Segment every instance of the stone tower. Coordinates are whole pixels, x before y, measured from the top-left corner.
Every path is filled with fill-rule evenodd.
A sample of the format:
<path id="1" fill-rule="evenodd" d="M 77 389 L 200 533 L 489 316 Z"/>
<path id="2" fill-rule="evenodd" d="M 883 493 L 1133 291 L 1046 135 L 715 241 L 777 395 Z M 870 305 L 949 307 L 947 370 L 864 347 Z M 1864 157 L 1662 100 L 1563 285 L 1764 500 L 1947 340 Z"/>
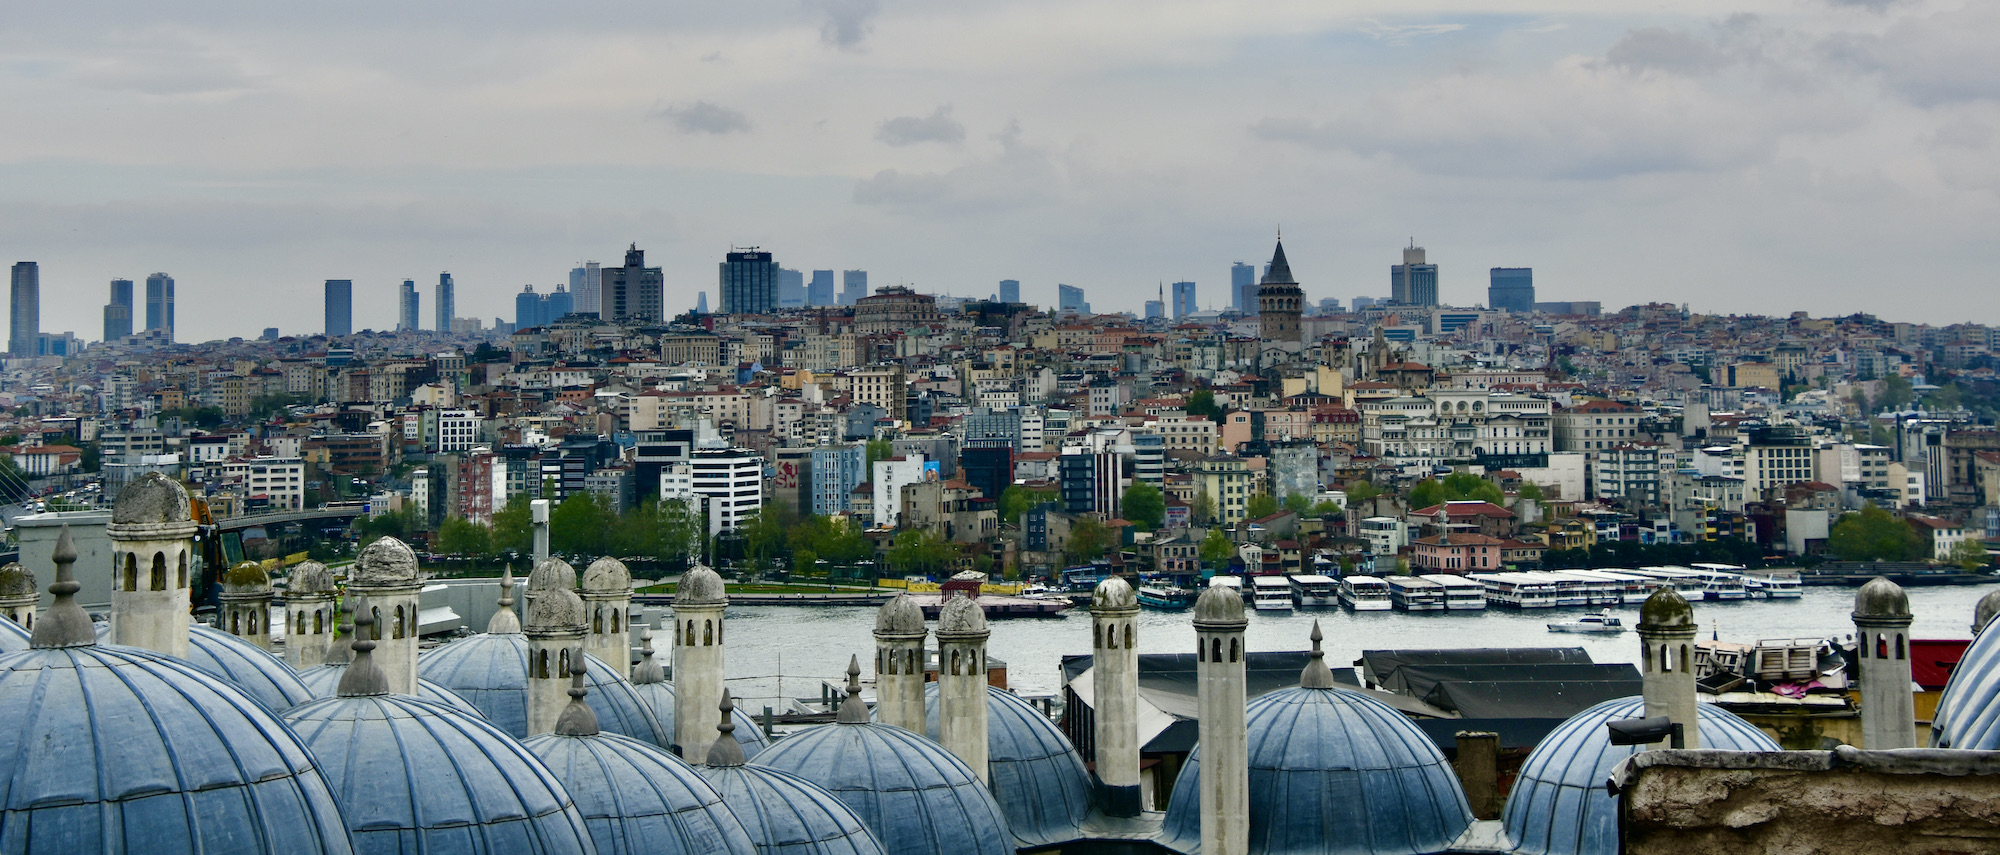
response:
<path id="1" fill-rule="evenodd" d="M 368 630 L 375 645 L 374 661 L 386 676 L 391 692 L 415 696 L 418 690 L 418 603 L 421 586 L 416 556 L 408 546 L 397 538 L 385 536 L 372 543 L 362 551 L 349 573 L 349 594 L 367 598 L 371 624 Z"/>
<path id="2" fill-rule="evenodd" d="M 337 632 L 338 618 L 334 600 L 336 591 L 332 574 L 323 563 L 308 560 L 294 567 L 288 575 L 286 596 L 288 616 L 286 630 L 285 660 L 296 670 L 317 666 L 325 661 L 328 649 Z"/>
<path id="3" fill-rule="evenodd" d="M 702 763 L 705 750 L 713 740 L 711 716 L 720 702 L 724 684 L 724 613 L 729 602 L 722 578 L 708 566 L 696 565 L 681 577 L 673 601 L 673 680 L 675 692 L 675 747 L 684 761 Z"/>
<path id="4" fill-rule="evenodd" d="M 1277 245 L 1267 273 L 1262 278 L 1257 296 L 1260 318 L 1260 337 L 1275 346 L 1297 350 L 1302 342 L 1301 321 L 1304 299 L 1302 289 L 1293 277 L 1280 240 Z"/>
<path id="5" fill-rule="evenodd" d="M 230 568 L 221 579 L 219 627 L 230 634 L 267 650 L 271 648 L 271 607 L 274 595 L 269 575 L 257 561 L 243 561 Z"/>
<path id="6" fill-rule="evenodd" d="M 879 609 L 874 634 L 877 641 L 877 713 L 880 721 L 919 733 L 925 733 L 926 717 L 924 698 L 925 668 L 925 643 L 928 633 L 921 609 L 905 594 L 899 593 Z"/>
<path id="7" fill-rule="evenodd" d="M 1140 609 L 1131 585 L 1115 575 L 1103 581 L 1094 589 L 1090 605 L 1093 621 L 1093 667 L 1095 766 L 1101 810 L 1112 816 L 1138 816 L 1142 809 L 1139 762 L 1136 624 Z"/>
<path id="8" fill-rule="evenodd" d="M 182 485 L 160 473 L 151 472 L 125 487 L 116 501 L 107 534 L 113 545 L 114 573 L 112 597 L 111 639 L 114 644 L 143 648 L 184 659 L 189 655 L 190 575 L 196 571 L 193 538 L 197 530 L 188 493 Z"/>
<path id="9" fill-rule="evenodd" d="M 632 590 L 631 576 L 627 567 L 615 558 L 603 557 L 593 562 L 583 573 L 580 592 L 589 620 L 585 649 L 612 667 L 621 676 L 629 679 L 631 668 L 631 648 L 628 623 Z"/>
<path id="10" fill-rule="evenodd" d="M 584 602 L 575 592 L 555 585 L 553 576 L 543 576 L 541 589 L 532 589 L 522 630 L 527 639 L 528 671 L 528 735 L 552 732 L 568 701 L 568 690 L 574 674 L 587 668 L 583 645 L 587 627 Z"/>
<path id="11" fill-rule="evenodd" d="M 1856 648 L 1864 749 L 1877 750 L 1917 747 L 1908 631 L 1913 619 L 1906 594 L 1896 583 L 1878 576 L 1858 589 L 1852 618 L 1856 627 Z"/>
<path id="12" fill-rule="evenodd" d="M 0 616 L 31 632 L 39 600 L 39 586 L 33 573 L 17 562 L 11 562 L 0 568 Z"/>
<path id="13" fill-rule="evenodd" d="M 1201 852 L 1205 855 L 1247 855 L 1249 832 L 1246 662 L 1243 641 L 1247 625 L 1241 595 L 1232 587 L 1210 587 L 1202 592 L 1194 607 L 1194 625 L 1197 635 L 1197 683 Z"/>
<path id="14" fill-rule="evenodd" d="M 1692 608 L 1682 596 L 1670 587 L 1661 587 L 1642 604 L 1637 632 L 1642 646 L 1642 693 L 1647 717 L 1666 716 L 1683 727 L 1686 749 L 1700 748 L 1698 728 L 1695 676 L 1693 672 L 1693 645 L 1697 629 Z"/>
<path id="15" fill-rule="evenodd" d="M 939 648 L 939 743 L 969 766 L 982 782 L 989 782 L 986 645 L 990 632 L 982 609 L 971 596 L 955 596 L 946 601 L 940 614 L 937 632 Z"/>

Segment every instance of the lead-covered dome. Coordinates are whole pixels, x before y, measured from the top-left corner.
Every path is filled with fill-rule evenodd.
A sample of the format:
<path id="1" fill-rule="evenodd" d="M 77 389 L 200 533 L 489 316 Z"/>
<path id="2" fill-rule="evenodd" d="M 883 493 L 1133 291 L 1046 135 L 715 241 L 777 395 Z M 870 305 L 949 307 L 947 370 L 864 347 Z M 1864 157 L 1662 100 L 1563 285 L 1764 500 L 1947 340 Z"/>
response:
<path id="1" fill-rule="evenodd" d="M 18 562 L 10 562 L 0 568 L 0 599 L 9 598 L 39 597 L 40 587 L 33 573 Z"/>
<path id="2" fill-rule="evenodd" d="M 1517 851 L 1526 855 L 1610 855 L 1618 851 L 1617 801 L 1604 787 L 1614 766 L 1647 746 L 1611 746 L 1605 726 L 1606 722 L 1645 716 L 1644 699 L 1635 696 L 1602 702 L 1568 719 L 1547 735 L 1526 758 L 1507 801 L 1502 819 Z M 1719 707 L 1705 703 L 1697 705 L 1697 720 L 1703 749 L 1747 751 L 1780 751 L 1780 747 L 1754 725 Z"/>
<path id="3" fill-rule="evenodd" d="M 878 609 L 874 632 L 879 638 L 922 638 L 927 632 L 923 611 L 907 593 L 899 592 Z"/>
<path id="4" fill-rule="evenodd" d="M 336 592 L 336 584 L 332 573 L 322 562 L 307 560 L 295 566 L 288 571 L 286 579 L 287 594 L 291 596 L 311 596 L 330 595 Z"/>
<path id="5" fill-rule="evenodd" d="M 229 682 L 274 713 L 282 713 L 299 704 L 312 700 L 315 696 L 290 666 L 270 652 L 233 635 L 203 624 L 192 624 L 187 662 L 212 676 Z"/>
<path id="6" fill-rule="evenodd" d="M 727 596 L 723 580 L 714 570 L 704 565 L 697 564 L 682 575 L 678 581 L 672 602 L 674 606 L 708 606 L 727 605 Z"/>
<path id="7" fill-rule="evenodd" d="M 1908 597 L 1901 586 L 1886 578 L 1878 576 L 1863 585 L 1857 590 L 1852 617 L 1858 620 L 1866 619 L 1909 620 L 1911 616 Z"/>
<path id="8" fill-rule="evenodd" d="M 988 784 L 1021 847 L 1037 847 L 1077 840 L 1090 808 L 1091 782 L 1082 759 L 1061 731 L 1043 714 L 1011 692 L 987 686 Z M 933 740 L 940 739 L 938 682 L 925 685 L 926 734 Z"/>
<path id="9" fill-rule="evenodd" d="M 1129 582 L 1118 576 L 1108 576 L 1093 589 L 1090 608 L 1094 610 L 1115 610 L 1138 609 L 1136 594 Z"/>
<path id="10" fill-rule="evenodd" d="M 187 489 L 180 483 L 159 472 L 147 472 L 139 478 L 123 487 L 114 503 L 111 524 L 116 525 L 148 525 L 189 523 L 192 519 L 191 501 Z"/>
<path id="11" fill-rule="evenodd" d="M 642 660 L 634 666 L 630 682 L 634 694 L 652 713 L 665 732 L 670 735 L 676 733 L 676 696 L 672 684 L 666 681 L 664 670 L 655 659 L 651 629 L 642 632 Z M 747 758 L 752 758 L 770 745 L 770 741 L 752 716 L 742 709 L 732 706 L 733 735 Z"/>
<path id="12" fill-rule="evenodd" d="M 1242 596 L 1236 589 L 1226 586 L 1211 585 L 1199 595 L 1193 609 L 1193 618 L 1196 623 L 1219 623 L 1224 624 L 1245 622 Z"/>
<path id="13" fill-rule="evenodd" d="M 527 738 L 528 715 L 527 638 L 519 633 L 486 633 L 448 643 L 419 655 L 419 676 L 456 693 L 482 712 L 489 722 L 518 738 Z M 663 729 L 629 684 L 600 659 L 587 655 L 588 703 L 605 731 L 617 733 L 662 747 L 670 746 L 669 731 Z"/>
<path id="14" fill-rule="evenodd" d="M 1932 716 L 1931 746 L 1939 748 L 1994 750 L 2000 747 L 2000 689 L 2000 630 L 1986 631 L 1978 632 L 1952 672 Z"/>
<path id="15" fill-rule="evenodd" d="M 695 769 L 731 807 L 760 853 L 788 855 L 887 855 L 857 815 L 830 792 L 795 775 L 780 770 L 756 765 L 702 766 Z"/>
<path id="16" fill-rule="evenodd" d="M 314 699 L 334 697 L 338 694 L 338 686 L 348 667 L 348 662 L 328 662 L 299 671 L 297 675 Z M 417 698 L 441 704 L 468 715 L 484 718 L 479 709 L 457 694 L 431 681 L 419 679 Z"/>

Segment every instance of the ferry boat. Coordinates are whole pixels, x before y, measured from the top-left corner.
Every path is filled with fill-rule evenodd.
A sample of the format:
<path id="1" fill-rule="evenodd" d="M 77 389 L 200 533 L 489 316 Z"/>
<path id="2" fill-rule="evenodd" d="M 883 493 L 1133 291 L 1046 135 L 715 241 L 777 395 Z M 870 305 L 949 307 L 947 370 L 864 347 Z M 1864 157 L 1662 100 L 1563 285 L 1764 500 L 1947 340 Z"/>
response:
<path id="1" fill-rule="evenodd" d="M 1516 608 L 1548 608 L 1557 606 L 1557 592 L 1554 582 L 1525 573 L 1509 572 L 1482 574 L 1472 574 L 1469 578 L 1480 583 L 1484 588 L 1488 602 Z"/>
<path id="2" fill-rule="evenodd" d="M 1372 576 L 1356 575 L 1341 578 L 1338 590 L 1339 597 L 1343 604 L 1357 611 L 1380 610 L 1388 610 L 1392 608 L 1392 602 L 1389 585 L 1382 579 Z"/>
<path id="3" fill-rule="evenodd" d="M 1428 574 L 1421 577 L 1438 585 L 1443 589 L 1446 610 L 1484 610 L 1487 605 L 1484 586 L 1478 582 L 1467 577 L 1447 574 Z"/>
<path id="4" fill-rule="evenodd" d="M 1707 599 L 1707 580 L 1685 568 L 1671 567 L 1647 567 L 1629 571 L 1634 574 L 1655 580 L 1658 587 L 1671 586 L 1688 602 L 1697 602 Z"/>
<path id="5" fill-rule="evenodd" d="M 1243 577 L 1237 576 L 1217 575 L 1209 578 L 1208 587 L 1224 587 L 1232 589 L 1247 601 L 1249 597 L 1249 593 L 1246 589 Z"/>
<path id="6" fill-rule="evenodd" d="M 1544 581 L 1552 587 L 1556 597 L 1555 605 L 1559 607 L 1587 606 L 1592 604 L 1591 595 L 1588 581 L 1582 577 L 1554 571 L 1523 571 L 1519 574 Z"/>
<path id="7" fill-rule="evenodd" d="M 1724 601 L 1738 601 L 1748 599 L 1750 596 L 1742 576 L 1733 571 L 1741 568 L 1723 569 L 1714 569 L 1729 565 L 1697 565 L 1686 571 L 1702 581 L 1705 598 L 1709 600 Z"/>
<path id="8" fill-rule="evenodd" d="M 1304 607 L 1338 606 L 1338 580 L 1325 575 L 1309 574 L 1301 574 L 1288 577 L 1292 593 L 1297 605 Z"/>
<path id="9" fill-rule="evenodd" d="M 1144 584 L 1138 589 L 1137 598 L 1142 607 L 1166 611 L 1183 611 L 1192 606 L 1196 596 L 1194 591 L 1176 586 L 1161 584 Z"/>
<path id="10" fill-rule="evenodd" d="M 1742 574 L 1746 582 L 1754 582 L 1762 588 L 1769 599 L 1796 599 L 1802 596 L 1802 584 L 1798 571 L 1786 569 L 1773 569 L 1775 570 L 1746 571 Z"/>
<path id="11" fill-rule="evenodd" d="M 1384 579 L 1389 588 L 1393 607 L 1405 611 L 1446 611 L 1445 592 L 1444 587 L 1420 576 L 1395 576 Z"/>
<path id="12" fill-rule="evenodd" d="M 1617 598 L 1606 600 L 1605 605 L 1636 604 L 1643 603 L 1658 586 L 1657 580 L 1632 574 L 1628 571 L 1608 569 L 1591 569 L 1587 570 L 1567 570 L 1563 572 L 1575 575 L 1584 576 L 1603 580 L 1611 584 L 1617 592 Z"/>
<path id="13" fill-rule="evenodd" d="M 1291 584 L 1284 578 L 1277 576 L 1261 576 L 1252 578 L 1252 607 L 1259 611 L 1291 611 L 1294 607 Z"/>
<path id="14" fill-rule="evenodd" d="M 1624 632 L 1625 628 L 1620 618 L 1611 614 L 1609 609 L 1599 613 L 1582 615 L 1572 620 L 1547 623 L 1547 629 L 1552 632 L 1589 633 L 1615 634 Z"/>

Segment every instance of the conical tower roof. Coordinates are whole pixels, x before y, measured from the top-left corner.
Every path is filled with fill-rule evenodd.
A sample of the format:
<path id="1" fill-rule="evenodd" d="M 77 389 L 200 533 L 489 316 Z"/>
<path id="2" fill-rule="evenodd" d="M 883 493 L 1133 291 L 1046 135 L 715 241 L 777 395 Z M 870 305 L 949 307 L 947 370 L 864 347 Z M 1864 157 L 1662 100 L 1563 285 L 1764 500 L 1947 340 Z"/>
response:
<path id="1" fill-rule="evenodd" d="M 1298 281 L 1294 279 L 1280 239 L 1276 245 L 1268 270 L 1262 278 L 1260 284 L 1264 285 L 1279 284 L 1296 285 Z"/>

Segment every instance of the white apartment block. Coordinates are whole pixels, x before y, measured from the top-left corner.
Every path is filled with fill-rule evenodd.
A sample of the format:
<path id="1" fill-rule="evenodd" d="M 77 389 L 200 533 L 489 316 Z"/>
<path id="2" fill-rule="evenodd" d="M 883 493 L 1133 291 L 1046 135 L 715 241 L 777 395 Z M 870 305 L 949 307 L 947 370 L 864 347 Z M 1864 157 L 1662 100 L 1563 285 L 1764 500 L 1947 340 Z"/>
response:
<path id="1" fill-rule="evenodd" d="M 242 484 L 245 496 L 268 496 L 271 511 L 303 509 L 304 496 L 305 462 L 300 458 L 255 457 L 229 461 L 223 465 L 223 475 L 226 482 Z"/>

